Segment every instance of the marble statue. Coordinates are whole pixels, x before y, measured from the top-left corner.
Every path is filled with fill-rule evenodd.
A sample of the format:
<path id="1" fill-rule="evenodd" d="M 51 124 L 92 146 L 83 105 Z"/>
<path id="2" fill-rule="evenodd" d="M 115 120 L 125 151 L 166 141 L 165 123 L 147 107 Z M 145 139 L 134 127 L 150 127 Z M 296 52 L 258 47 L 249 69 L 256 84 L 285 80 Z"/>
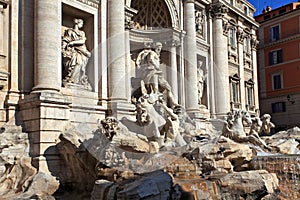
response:
<path id="1" fill-rule="evenodd" d="M 276 126 L 270 121 L 271 117 L 269 114 L 265 114 L 261 117 L 262 123 L 260 131 L 260 134 L 270 134 L 271 130 L 271 128 L 273 128 Z"/>
<path id="2" fill-rule="evenodd" d="M 252 123 L 250 129 L 249 135 L 254 135 L 258 137 L 259 136 L 262 124 L 262 122 L 260 118 L 259 117 L 256 117 L 252 118 Z"/>
<path id="3" fill-rule="evenodd" d="M 137 78 L 141 78 L 143 81 L 145 85 L 148 94 L 152 93 L 156 94 L 160 92 L 161 93 L 167 96 L 168 103 L 170 106 L 168 107 L 175 107 L 176 105 L 174 97 L 172 93 L 171 88 L 169 84 L 165 79 L 163 76 L 162 72 L 160 69 L 160 55 L 162 48 L 162 43 L 158 42 L 156 42 L 153 46 L 153 50 L 152 50 L 150 45 L 145 45 L 145 49 L 140 52 L 137 57 L 136 61 L 136 65 L 138 73 L 137 72 L 138 76 Z"/>
<path id="4" fill-rule="evenodd" d="M 203 12 L 199 11 L 196 11 L 195 16 L 196 31 L 199 35 L 203 36 L 204 34 L 204 29 L 203 31 L 204 27 L 205 15 L 204 16 Z"/>
<path id="5" fill-rule="evenodd" d="M 258 135 L 259 134 L 255 134 L 254 129 L 256 129 L 256 126 L 255 128 L 251 127 L 252 129 L 249 135 L 245 132 L 244 127 L 244 122 L 248 125 L 252 125 L 252 120 L 250 115 L 247 111 L 243 110 L 236 110 L 238 111 L 233 111 L 228 113 L 226 122 L 225 123 L 223 130 L 223 135 L 239 143 L 245 142 L 249 142 L 253 144 L 261 147 L 268 150 L 271 150 L 266 144 Z"/>
<path id="6" fill-rule="evenodd" d="M 68 84 L 75 84 L 83 86 L 86 89 L 92 89 L 88 81 L 88 78 L 86 74 L 86 68 L 88 60 L 91 54 L 87 49 L 85 44 L 86 40 L 85 31 L 80 30 L 83 26 L 84 21 L 81 19 L 74 19 L 74 28 L 70 28 L 65 31 L 62 40 L 62 49 L 63 63 L 65 68 L 64 71 L 63 85 L 65 86 Z"/>
<path id="7" fill-rule="evenodd" d="M 162 97 L 158 101 L 160 106 L 162 107 L 165 112 L 166 123 L 165 124 L 163 129 L 164 139 L 164 145 L 166 146 L 170 146 L 174 147 L 187 145 L 187 144 L 182 135 L 180 129 L 180 121 L 179 117 L 173 110 L 166 106 Z"/>
<path id="8" fill-rule="evenodd" d="M 204 86 L 206 80 L 207 74 L 207 73 L 203 71 L 202 67 L 203 63 L 203 61 L 199 60 L 198 62 L 197 73 L 198 85 L 197 83 L 198 91 L 198 104 L 201 105 L 202 101 L 201 101 L 203 96 Z"/>

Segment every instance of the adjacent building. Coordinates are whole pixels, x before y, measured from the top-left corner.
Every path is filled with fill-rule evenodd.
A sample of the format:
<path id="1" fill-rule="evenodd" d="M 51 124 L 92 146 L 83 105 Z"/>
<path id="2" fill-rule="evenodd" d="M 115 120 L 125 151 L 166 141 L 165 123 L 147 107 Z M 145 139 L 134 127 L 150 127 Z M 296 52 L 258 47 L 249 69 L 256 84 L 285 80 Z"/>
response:
<path id="1" fill-rule="evenodd" d="M 158 43 L 162 44 L 160 58 L 162 75 L 170 86 L 174 101 L 183 107 L 189 115 L 200 123 L 208 118 L 223 118 L 229 110 L 245 109 L 254 115 L 259 106 L 258 97 L 256 46 L 257 47 L 256 31 L 258 26 L 253 17 L 255 8 L 245 0 L 96 0 L 0 0 L 0 120 L 2 124 L 9 122 L 21 125 L 31 138 L 30 153 L 39 168 L 48 167 L 44 164 L 55 163 L 60 160 L 56 155 L 55 145 L 61 132 L 69 125 L 79 127 L 83 124 L 93 128 L 97 128 L 97 119 L 102 119 L 109 115 L 113 115 L 119 118 L 126 117 L 135 119 L 135 107 L 131 100 L 140 86 L 136 78 L 137 72 L 136 60 L 140 52 Z M 291 98 L 296 98 L 293 94 L 289 93 Z"/>
<path id="2" fill-rule="evenodd" d="M 300 125 L 299 116 L 300 118 L 300 44 L 300 2 L 294 2 L 273 10 L 269 7 L 264 9 L 263 13 L 255 17 L 256 21 L 260 23 L 258 31 L 259 44 L 258 53 L 259 82 L 260 90 L 260 108 L 262 113 L 270 113 L 272 117 L 272 121 L 276 124 L 277 130 L 285 129 Z"/>

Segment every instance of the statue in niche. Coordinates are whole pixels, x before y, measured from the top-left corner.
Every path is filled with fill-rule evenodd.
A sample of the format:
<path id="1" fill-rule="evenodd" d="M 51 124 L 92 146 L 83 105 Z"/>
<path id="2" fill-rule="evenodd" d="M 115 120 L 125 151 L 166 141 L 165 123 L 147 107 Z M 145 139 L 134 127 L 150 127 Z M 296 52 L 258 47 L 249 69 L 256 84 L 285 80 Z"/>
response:
<path id="1" fill-rule="evenodd" d="M 91 87 L 88 81 L 88 78 L 86 74 L 86 68 L 89 58 L 91 54 L 87 49 L 85 43 L 86 39 L 84 31 L 80 30 L 83 26 L 84 21 L 81 19 L 74 19 L 74 28 L 70 28 L 65 31 L 62 40 L 62 49 L 63 63 L 65 68 L 64 71 L 63 85 L 65 86 L 68 84 L 75 84 L 83 86 L 85 90 L 86 89 L 91 90 Z"/>
<path id="2" fill-rule="evenodd" d="M 202 101 L 201 101 L 203 96 L 204 86 L 206 80 L 207 74 L 207 73 L 203 71 L 202 67 L 203 65 L 203 61 L 201 60 L 198 61 L 197 73 L 198 85 L 197 83 L 198 89 L 198 104 L 201 105 Z"/>
<path id="3" fill-rule="evenodd" d="M 168 105 L 173 108 L 178 105 L 176 103 L 172 93 L 171 88 L 169 84 L 165 79 L 162 74 L 162 72 L 160 69 L 160 55 L 162 47 L 162 43 L 158 42 L 153 45 L 153 50 L 152 50 L 150 45 L 146 43 L 144 50 L 141 51 L 138 55 L 136 61 L 137 72 L 138 76 L 137 78 L 140 78 L 144 83 L 148 94 L 152 93 L 153 94 L 158 94 L 159 92 L 166 96 L 167 96 Z"/>
<path id="4" fill-rule="evenodd" d="M 202 11 L 196 11 L 195 16 L 195 22 L 196 28 L 196 32 L 203 37 L 204 35 L 204 28 L 205 16 Z"/>

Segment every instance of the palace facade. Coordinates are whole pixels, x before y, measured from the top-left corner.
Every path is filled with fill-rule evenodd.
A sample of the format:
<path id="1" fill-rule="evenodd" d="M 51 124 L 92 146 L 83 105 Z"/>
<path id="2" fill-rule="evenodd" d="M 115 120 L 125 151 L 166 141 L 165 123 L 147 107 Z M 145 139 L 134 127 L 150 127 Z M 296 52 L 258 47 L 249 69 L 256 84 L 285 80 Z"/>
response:
<path id="1" fill-rule="evenodd" d="M 97 128 L 97 119 L 102 119 L 111 114 L 120 118 L 124 117 L 135 118 L 135 107 L 132 102 L 141 83 L 137 76 L 137 57 L 143 50 L 152 48 L 157 43 L 163 44 L 159 55 L 161 72 L 159 76 L 169 84 L 175 103 L 183 107 L 192 118 L 201 121 L 212 118 L 223 118 L 229 110 L 244 109 L 254 115 L 259 106 L 258 97 L 256 48 L 258 43 L 256 37 L 257 24 L 253 17 L 255 9 L 250 3 L 244 0 L 96 0 L 0 0 L 0 120 L 3 124 L 9 122 L 21 125 L 30 137 L 30 153 L 42 169 L 46 153 L 48 161 L 56 162 L 58 160 L 54 146 L 61 132 L 69 125 L 79 126 L 84 124 L 92 128 Z"/>

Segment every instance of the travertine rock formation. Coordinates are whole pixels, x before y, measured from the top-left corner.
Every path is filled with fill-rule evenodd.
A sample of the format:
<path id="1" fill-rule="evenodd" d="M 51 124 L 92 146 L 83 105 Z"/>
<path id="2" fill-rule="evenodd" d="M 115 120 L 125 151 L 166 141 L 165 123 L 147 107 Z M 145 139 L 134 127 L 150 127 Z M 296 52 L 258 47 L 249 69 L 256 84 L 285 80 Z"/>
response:
<path id="1" fill-rule="evenodd" d="M 50 199 L 54 198 L 51 195 L 58 189 L 59 183 L 52 175 L 36 171 L 38 170 L 31 165 L 31 157 L 29 157 L 29 144 L 28 137 L 27 133 L 23 133 L 21 127 L 13 125 L 6 125 L 1 128 L 0 139 L 0 193 L 1 199 L 30 199 L 34 196 L 37 198 L 46 199 Z"/>

